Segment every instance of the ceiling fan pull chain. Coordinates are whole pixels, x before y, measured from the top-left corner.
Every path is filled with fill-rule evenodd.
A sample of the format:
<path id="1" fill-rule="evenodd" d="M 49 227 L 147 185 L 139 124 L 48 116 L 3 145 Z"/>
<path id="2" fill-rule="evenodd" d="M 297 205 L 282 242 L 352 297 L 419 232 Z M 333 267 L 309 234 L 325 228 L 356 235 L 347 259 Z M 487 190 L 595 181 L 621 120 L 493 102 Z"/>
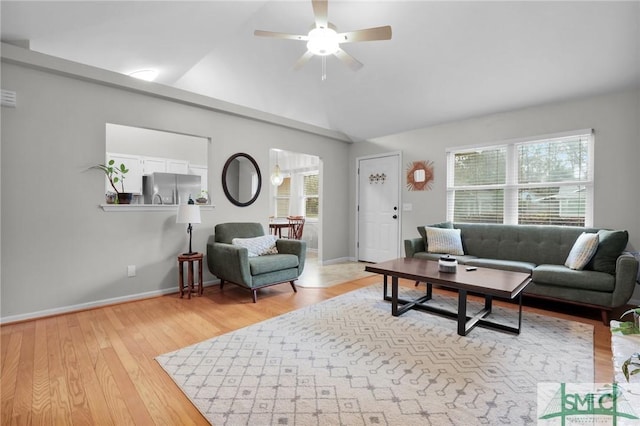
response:
<path id="1" fill-rule="evenodd" d="M 325 81 L 327 77 L 326 74 L 326 56 L 322 56 L 321 58 L 322 62 L 322 75 L 321 77 L 322 81 Z"/>

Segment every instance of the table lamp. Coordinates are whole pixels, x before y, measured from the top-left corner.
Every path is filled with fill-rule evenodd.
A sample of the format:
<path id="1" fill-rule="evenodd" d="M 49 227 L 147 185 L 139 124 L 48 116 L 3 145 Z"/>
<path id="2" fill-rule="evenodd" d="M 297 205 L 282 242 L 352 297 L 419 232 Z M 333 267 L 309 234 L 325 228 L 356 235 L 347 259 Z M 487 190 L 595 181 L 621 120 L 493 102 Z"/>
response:
<path id="1" fill-rule="evenodd" d="M 176 223 L 188 223 L 187 232 L 189 235 L 189 253 L 182 253 L 185 255 L 190 255 L 195 254 L 192 250 L 192 223 L 201 223 L 200 210 L 199 206 L 194 204 L 184 204 L 178 206 L 178 210 L 177 214 Z"/>

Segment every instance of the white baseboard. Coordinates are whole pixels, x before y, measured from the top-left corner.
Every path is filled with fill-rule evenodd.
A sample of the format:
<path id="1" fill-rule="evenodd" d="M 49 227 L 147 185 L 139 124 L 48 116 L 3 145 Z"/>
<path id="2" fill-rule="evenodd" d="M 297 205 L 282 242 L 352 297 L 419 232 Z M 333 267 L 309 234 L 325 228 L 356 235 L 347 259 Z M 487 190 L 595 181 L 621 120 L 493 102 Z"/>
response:
<path id="1" fill-rule="evenodd" d="M 323 266 L 347 262 L 354 262 L 356 258 L 350 257 L 341 257 L 343 258 L 339 258 L 328 260 L 323 261 L 322 264 Z"/>
<path id="2" fill-rule="evenodd" d="M 179 292 L 177 285 L 176 287 L 135 294 L 113 298 L 95 301 L 79 304 L 49 309 L 23 314 L 0 317 L 0 324 L 5 324 L 64 314 L 74 312 L 101 307 L 110 305 L 151 298 Z M 204 282 L 204 287 L 220 284 L 218 279 L 212 281 Z"/>

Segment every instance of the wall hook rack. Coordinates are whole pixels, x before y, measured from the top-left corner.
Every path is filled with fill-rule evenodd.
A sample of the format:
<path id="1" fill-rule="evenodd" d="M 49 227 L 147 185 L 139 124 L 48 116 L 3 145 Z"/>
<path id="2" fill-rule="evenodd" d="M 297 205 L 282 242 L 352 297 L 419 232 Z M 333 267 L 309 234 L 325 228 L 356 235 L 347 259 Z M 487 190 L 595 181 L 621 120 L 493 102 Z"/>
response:
<path id="1" fill-rule="evenodd" d="M 382 174 L 377 173 L 374 175 L 375 174 L 370 174 L 369 178 L 370 184 L 376 183 L 384 183 L 386 179 L 386 174 L 382 173 Z"/>

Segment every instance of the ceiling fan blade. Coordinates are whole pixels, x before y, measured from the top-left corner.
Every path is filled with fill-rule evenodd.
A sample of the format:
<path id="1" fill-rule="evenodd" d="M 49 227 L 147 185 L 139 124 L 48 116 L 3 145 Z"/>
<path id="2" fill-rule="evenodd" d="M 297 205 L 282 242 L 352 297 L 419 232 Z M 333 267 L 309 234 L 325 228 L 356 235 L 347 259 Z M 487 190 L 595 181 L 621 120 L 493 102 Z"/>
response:
<path id="1" fill-rule="evenodd" d="M 308 41 L 308 35 L 299 35 L 268 31 L 258 30 L 254 30 L 254 36 L 267 37 L 282 39 L 300 40 L 304 41 Z"/>
<path id="2" fill-rule="evenodd" d="M 312 4 L 315 18 L 316 27 L 328 28 L 328 0 L 312 0 Z"/>
<path id="3" fill-rule="evenodd" d="M 391 26 L 383 26 L 379 27 L 371 28 L 347 32 L 338 34 L 341 43 L 358 42 L 369 41 L 384 40 L 388 40 L 392 38 L 392 31 Z"/>
<path id="4" fill-rule="evenodd" d="M 302 55 L 297 61 L 294 65 L 292 69 L 297 70 L 299 69 L 307 63 L 314 55 L 312 52 L 308 51 Z"/>
<path id="5" fill-rule="evenodd" d="M 343 50 L 341 49 L 337 49 L 339 50 L 334 53 L 335 56 L 345 63 L 348 67 L 354 71 L 356 71 L 363 67 L 363 64 L 347 53 Z"/>

